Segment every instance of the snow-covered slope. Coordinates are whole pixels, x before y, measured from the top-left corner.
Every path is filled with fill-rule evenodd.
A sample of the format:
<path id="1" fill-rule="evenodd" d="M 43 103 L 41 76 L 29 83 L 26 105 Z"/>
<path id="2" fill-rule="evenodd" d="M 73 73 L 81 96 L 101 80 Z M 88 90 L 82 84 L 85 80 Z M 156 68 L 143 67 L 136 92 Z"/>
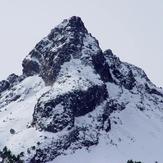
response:
<path id="1" fill-rule="evenodd" d="M 51 31 L 49 35 L 39 42 L 35 47 L 23 61 L 23 74 L 19 76 L 12 74 L 5 80 L 0 82 L 0 147 L 1 151 L 5 146 L 14 154 L 17 155 L 23 152 L 24 154 L 21 158 L 24 162 L 28 162 L 77 163 L 89 162 L 92 163 L 125 163 L 130 159 L 141 161 L 145 163 L 163 162 L 162 152 L 163 140 L 163 89 L 155 86 L 148 78 L 143 70 L 133 65 L 121 61 L 113 54 L 111 50 L 102 51 L 99 46 L 98 42 L 87 30 L 79 17 L 72 17 L 65 20 L 59 25 Z"/>

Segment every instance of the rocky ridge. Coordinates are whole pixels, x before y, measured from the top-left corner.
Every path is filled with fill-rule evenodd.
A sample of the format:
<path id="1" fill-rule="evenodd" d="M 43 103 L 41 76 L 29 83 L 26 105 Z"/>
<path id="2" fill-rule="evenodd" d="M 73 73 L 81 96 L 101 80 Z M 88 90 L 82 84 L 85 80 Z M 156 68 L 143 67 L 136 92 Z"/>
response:
<path id="1" fill-rule="evenodd" d="M 75 16 L 65 20 L 51 31 L 49 35 L 41 40 L 22 62 L 23 73 L 20 77 L 12 73 L 6 80 L 0 81 L 0 119 L 6 121 L 4 126 L 1 122 L 0 126 L 2 129 L 8 126 L 12 126 L 17 132 L 13 135 L 4 132 L 6 139 L 0 148 L 6 146 L 12 151 L 18 154 L 23 151 L 25 154 L 23 158 L 26 162 L 47 162 L 56 159 L 58 156 L 67 155 L 83 148 L 88 149 L 99 144 L 101 137 L 106 137 L 106 142 L 111 142 L 110 134 L 115 125 L 122 125 L 122 120 L 112 115 L 122 112 L 131 108 L 142 114 L 152 113 L 156 111 L 160 113 L 161 120 L 163 105 L 163 90 L 155 86 L 148 78 L 143 70 L 133 65 L 121 61 L 118 57 L 113 54 L 111 50 L 102 51 L 97 40 L 87 31 L 81 18 Z M 14 122 L 22 123 L 22 127 L 11 125 Z M 27 112 L 28 115 L 21 115 L 21 112 Z M 28 140 L 32 133 L 33 137 Z M 28 143 L 19 142 L 24 140 Z M 16 115 L 20 113 L 20 117 Z M 112 145 L 117 143 L 110 143 Z M 151 117 L 155 114 L 151 114 Z"/>

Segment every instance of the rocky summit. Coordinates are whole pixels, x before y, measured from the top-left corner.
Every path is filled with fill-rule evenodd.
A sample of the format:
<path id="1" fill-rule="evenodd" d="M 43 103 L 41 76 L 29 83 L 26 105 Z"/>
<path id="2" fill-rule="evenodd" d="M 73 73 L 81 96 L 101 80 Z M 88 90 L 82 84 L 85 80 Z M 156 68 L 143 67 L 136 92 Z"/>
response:
<path id="1" fill-rule="evenodd" d="M 22 63 L 22 75 L 11 74 L 7 79 L 0 82 L 0 155 L 2 162 L 9 161 L 31 163 L 77 163 L 89 162 L 92 163 L 126 163 L 130 159 L 141 161 L 145 163 L 153 163 L 157 161 L 163 162 L 163 156 L 161 159 L 161 149 L 163 145 L 163 89 L 157 87 L 152 83 L 143 70 L 135 66 L 122 61 L 109 50 L 103 51 L 100 47 L 98 42 L 86 29 L 80 17 L 73 16 L 52 29 L 48 36 L 44 37 L 25 58 Z"/>

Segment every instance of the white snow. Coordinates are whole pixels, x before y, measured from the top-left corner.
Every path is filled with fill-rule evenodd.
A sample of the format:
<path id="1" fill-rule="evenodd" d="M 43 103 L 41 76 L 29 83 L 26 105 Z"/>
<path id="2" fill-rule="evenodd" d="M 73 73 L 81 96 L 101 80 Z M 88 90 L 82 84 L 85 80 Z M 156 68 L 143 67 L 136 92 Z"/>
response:
<path id="1" fill-rule="evenodd" d="M 32 120 L 32 115 L 34 111 L 34 107 L 37 102 L 38 98 L 45 92 L 49 90 L 49 87 L 45 87 L 43 80 L 40 77 L 36 76 L 32 76 L 34 77 L 29 77 L 24 80 L 18 85 L 16 85 L 14 89 L 15 89 L 16 94 L 17 94 L 21 95 L 20 100 L 15 101 L 4 107 L 3 106 L 3 111 L 0 112 L 0 146 L 1 150 L 4 146 L 6 146 L 13 151 L 11 152 L 18 154 L 22 151 L 26 151 L 28 147 L 30 147 L 37 141 L 38 137 L 38 132 L 33 128 L 28 128 L 27 126 L 31 124 Z M 10 129 L 14 129 L 15 130 L 15 134 L 10 134 Z M 4 92 L 4 96 L 6 93 L 8 92 Z"/>
<path id="2" fill-rule="evenodd" d="M 152 100 L 147 97 L 144 103 L 145 111 L 140 111 L 136 106 L 140 103 L 141 97 L 140 99 L 140 94 L 133 94 L 129 91 L 124 89 L 122 94 L 119 87 L 113 84 L 109 83 L 107 85 L 108 90 L 110 93 L 110 97 L 118 100 L 127 104 L 125 109 L 121 111 L 114 111 L 111 115 L 111 130 L 108 134 L 104 132 L 101 132 L 100 143 L 96 146 L 91 147 L 88 151 L 84 148 L 76 151 L 75 153 L 63 156 L 59 156 L 55 161 L 55 163 L 77 163 L 75 162 L 81 163 L 85 162 L 94 163 L 127 163 L 127 160 L 131 159 L 137 161 L 141 161 L 144 163 L 155 163 L 156 160 L 158 163 L 162 163 L 163 161 L 162 153 L 163 149 L 163 104 L 159 105 L 155 105 Z M 89 125 L 90 124 L 95 125 L 96 122 L 89 122 L 89 119 L 85 116 L 77 118 L 76 123 L 81 123 Z M 96 109 L 96 114 L 100 114 L 97 111 Z"/>
<path id="3" fill-rule="evenodd" d="M 94 163 L 125 163 L 130 159 L 137 161 L 141 161 L 144 163 L 153 163 L 157 160 L 159 163 L 163 162 L 162 152 L 163 142 L 163 104 L 156 105 L 153 100 L 158 96 L 144 94 L 145 99 L 143 105 L 146 109 L 144 111 L 140 111 L 136 106 L 141 104 L 141 96 L 138 92 L 134 94 L 123 88 L 123 90 L 118 86 L 112 83 L 107 83 L 107 87 L 110 99 L 117 99 L 119 103 L 123 102 L 126 104 L 126 108 L 122 111 L 114 111 L 111 115 L 112 130 L 109 133 L 101 132 L 100 143 L 96 146 L 91 146 L 88 150 L 84 148 L 77 151 L 73 154 L 59 156 L 52 162 L 59 163 L 81 163 L 85 162 Z M 21 99 L 11 103 L 4 107 L 3 108 L 0 113 L 0 147 L 2 148 L 6 145 L 13 153 L 17 154 L 23 151 L 26 152 L 27 149 L 34 145 L 39 141 L 45 142 L 45 147 L 53 139 L 57 138 L 62 133 L 54 134 L 46 132 L 41 132 L 34 129 L 36 128 L 30 128 L 26 127 L 31 123 L 35 104 L 41 95 L 51 89 L 51 87 L 45 87 L 44 83 L 41 78 L 37 76 L 29 77 L 13 88 L 15 93 L 21 95 Z M 84 89 L 88 87 L 90 83 L 93 84 L 97 83 L 102 84 L 100 78 L 93 71 L 90 67 L 83 67 L 79 60 L 73 58 L 71 61 L 64 64 L 61 69 L 60 74 L 52 90 L 61 90 L 68 91 L 72 89 Z M 102 103 L 96 110 L 85 116 L 76 118 L 75 123 L 80 126 L 80 125 L 85 126 L 86 125 L 90 127 L 90 132 L 95 132 L 94 128 L 98 122 L 96 116 L 102 113 Z M 10 133 L 11 128 L 15 130 L 15 134 Z M 46 141 L 41 138 L 45 136 L 49 137 Z M 80 77 L 82 81 L 81 86 L 79 81 Z M 5 98 L 7 91 L 3 93 Z M 90 117 L 94 117 L 93 121 Z"/>
<path id="4" fill-rule="evenodd" d="M 59 156 L 55 161 L 55 163 L 77 163 L 75 162 L 82 163 L 86 162 L 93 163 L 127 163 L 127 160 L 131 159 L 137 161 L 141 161 L 144 163 L 156 163 L 154 161 L 163 162 L 162 151 L 163 139 L 162 141 L 163 133 L 163 125 L 161 125 L 159 117 L 153 117 L 152 115 L 153 113 L 150 114 L 151 119 L 141 112 L 130 108 L 128 108 L 120 113 L 116 113 L 111 116 L 115 118 L 119 117 L 122 124 L 114 124 L 110 133 L 102 137 L 98 146 L 91 147 L 89 150 L 84 149 L 76 151 L 75 154 L 64 156 Z M 159 115 L 163 117 L 163 114 Z"/>
<path id="5" fill-rule="evenodd" d="M 76 90 L 81 90 L 85 91 L 90 87 L 94 85 L 102 85 L 103 83 L 98 74 L 95 74 L 94 70 L 91 66 L 87 65 L 87 66 L 82 64 L 80 59 L 72 59 L 68 62 L 65 62 L 61 67 L 61 69 L 55 83 L 53 85 L 51 90 L 51 94 L 50 99 L 54 98 L 58 95 L 62 95 L 71 91 Z M 46 96 L 44 96 L 44 101 L 50 100 L 49 98 L 49 94 L 48 94 L 46 99 Z"/>

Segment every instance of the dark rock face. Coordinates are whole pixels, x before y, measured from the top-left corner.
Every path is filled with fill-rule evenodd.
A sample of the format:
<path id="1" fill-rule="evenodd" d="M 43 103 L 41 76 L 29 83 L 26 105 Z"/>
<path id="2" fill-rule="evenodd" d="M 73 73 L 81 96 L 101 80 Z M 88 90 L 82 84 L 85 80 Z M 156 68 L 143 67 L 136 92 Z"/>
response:
<path id="1" fill-rule="evenodd" d="M 105 85 L 101 85 L 103 86 L 94 86 L 90 87 L 87 91 L 78 91 L 80 90 L 75 91 L 62 95 L 60 95 L 53 99 L 48 100 L 44 102 L 41 102 L 45 95 L 45 97 L 51 97 L 51 93 L 47 93 L 42 96 L 39 100 L 39 101 L 35 107 L 34 113 L 33 116 L 33 124 L 37 126 L 37 127 L 47 131 L 53 132 L 57 132 L 62 130 L 67 127 L 69 129 L 73 128 L 74 122 L 74 118 L 80 116 L 82 116 L 94 110 L 96 106 L 97 106 L 102 102 L 108 97 L 107 91 Z M 48 119 L 48 122 L 45 121 Z"/>
<path id="2" fill-rule="evenodd" d="M 7 79 L 8 82 L 10 83 L 14 83 L 18 81 L 19 76 L 13 73 L 9 75 Z"/>
<path id="3" fill-rule="evenodd" d="M 61 105 L 57 100 L 55 102 L 55 100 L 53 101 L 48 101 L 46 104 L 45 103 L 43 108 L 42 105 L 41 100 L 35 107 L 34 113 L 33 116 L 33 124 L 36 125 L 37 128 L 51 132 L 53 132 L 55 133 L 60 131 L 64 129 L 65 128 L 70 129 L 73 127 L 74 117 L 71 109 L 66 108 Z"/>
<path id="4" fill-rule="evenodd" d="M 158 90 L 154 88 L 150 88 L 147 83 L 146 85 L 145 83 L 145 87 L 146 91 L 150 94 L 153 94 L 163 97 L 163 93 L 159 92 Z"/>
<path id="5" fill-rule="evenodd" d="M 10 87 L 10 83 L 6 80 L 2 80 L 0 83 L 0 93 L 6 90 Z"/>
<path id="6" fill-rule="evenodd" d="M 67 94 L 65 103 L 67 107 L 72 109 L 75 117 L 82 116 L 94 110 L 96 106 L 97 106 L 102 102 L 108 97 L 107 91 L 105 85 L 101 85 L 103 86 L 94 86 L 87 89 L 89 90 L 85 91 L 75 91 L 69 94 Z M 70 101 L 69 102 L 69 103 L 66 102 Z"/>
<path id="7" fill-rule="evenodd" d="M 7 78 L 8 79 L 0 81 L 0 93 L 1 93 L 6 90 L 10 88 L 16 84 L 17 84 L 25 78 L 23 76 L 19 76 L 13 73 L 14 74 L 10 74 Z"/>
<path id="8" fill-rule="evenodd" d="M 37 62 L 31 60 L 25 59 L 22 64 L 23 68 L 24 66 L 23 73 L 24 74 L 27 76 L 31 76 L 39 73 L 40 72 L 40 68 Z"/>
<path id="9" fill-rule="evenodd" d="M 124 76 L 121 72 L 116 69 L 115 69 L 112 71 L 114 75 L 117 79 L 119 79 L 120 82 L 122 86 L 124 86 L 126 89 L 131 90 L 135 85 L 135 79 L 131 70 L 129 70 L 127 74 Z"/>
<path id="10" fill-rule="evenodd" d="M 40 74 L 41 76 L 47 84 L 52 84 L 55 80 L 60 70 L 61 66 L 64 62 L 66 62 L 70 61 L 71 57 L 79 57 L 81 49 L 83 45 L 83 39 L 88 32 L 87 31 L 83 23 L 79 17 L 73 17 L 68 20 L 64 20 L 60 25 L 53 29 L 49 35 L 38 43 L 35 47 L 24 60 L 22 65 L 23 67 L 23 74 L 27 76 L 30 76 L 36 74 Z"/>
<path id="11" fill-rule="evenodd" d="M 107 119 L 103 119 L 104 117 L 100 117 L 96 119 L 102 118 L 101 122 L 96 126 L 95 125 L 97 132 L 89 132 L 90 128 L 87 126 L 79 126 L 75 123 L 77 117 L 80 117 L 92 112 L 99 105 L 105 101 L 108 97 L 108 93 L 105 84 L 102 85 L 95 85 L 90 87 L 86 90 L 75 90 L 52 98 L 52 94 L 53 90 L 46 93 L 40 98 L 34 110 L 33 119 L 33 126 L 39 129 L 55 133 L 64 130 L 65 134 L 61 137 L 53 142 L 45 148 L 39 148 L 34 156 L 31 160 L 31 162 L 46 162 L 50 159 L 47 157 L 47 153 L 49 153 L 51 159 L 53 159 L 60 155 L 72 145 L 76 149 L 71 149 L 74 150 L 79 149 L 83 147 L 89 148 L 90 146 L 98 144 L 99 137 L 98 130 L 102 130 L 102 119 L 105 124 L 105 129 L 109 130 L 111 126 L 110 121 L 108 115 Z M 89 117 L 92 118 L 94 117 Z"/>
<path id="12" fill-rule="evenodd" d="M 117 79 L 117 81 L 114 80 L 114 82 L 123 86 L 127 89 L 130 90 L 135 86 L 135 81 L 136 81 L 133 74 L 132 69 L 128 66 L 130 65 L 126 65 L 119 60 L 119 58 L 118 58 L 114 55 L 113 54 L 111 50 L 108 50 L 104 52 L 104 55 L 106 59 L 109 66 L 109 70 L 111 73 L 111 77 L 115 79 Z M 123 67 L 124 65 L 125 69 L 124 71 Z"/>
<path id="13" fill-rule="evenodd" d="M 106 60 L 102 52 L 98 54 L 93 56 L 92 58 L 93 60 L 93 64 L 95 69 L 100 76 L 103 81 L 106 82 L 113 82 L 113 79 L 110 72 L 110 68 L 106 61 Z"/>
<path id="14" fill-rule="evenodd" d="M 10 87 L 11 87 L 19 83 L 25 79 L 25 76 L 21 75 L 19 76 L 13 73 L 11 74 L 7 77 L 7 81 L 10 83 Z"/>
<path id="15" fill-rule="evenodd" d="M 110 117 L 111 113 L 113 113 L 113 112 L 118 110 L 120 111 L 125 109 L 125 104 L 123 103 L 119 103 L 117 100 L 109 99 L 106 104 L 104 108 L 104 111 L 102 115 L 102 121 L 101 119 L 102 123 L 102 129 L 106 131 L 107 132 L 109 132 L 111 130 L 111 126 Z"/>
<path id="16" fill-rule="evenodd" d="M 13 73 L 14 74 L 10 74 L 7 78 L 7 79 L 0 82 L 0 108 L 4 107 L 5 106 L 14 101 L 16 101 L 21 98 L 20 97 L 24 95 L 21 91 L 21 93 L 19 92 L 22 87 L 22 86 L 19 85 L 21 81 L 23 81 L 25 78 L 25 76 L 21 75 L 19 76 Z"/>
<path id="17" fill-rule="evenodd" d="M 109 116 L 113 111 L 120 110 L 120 111 L 125 109 L 125 104 L 122 103 L 121 105 L 117 100 L 115 100 L 112 99 L 108 101 L 105 108 L 104 114 L 108 115 Z"/>

